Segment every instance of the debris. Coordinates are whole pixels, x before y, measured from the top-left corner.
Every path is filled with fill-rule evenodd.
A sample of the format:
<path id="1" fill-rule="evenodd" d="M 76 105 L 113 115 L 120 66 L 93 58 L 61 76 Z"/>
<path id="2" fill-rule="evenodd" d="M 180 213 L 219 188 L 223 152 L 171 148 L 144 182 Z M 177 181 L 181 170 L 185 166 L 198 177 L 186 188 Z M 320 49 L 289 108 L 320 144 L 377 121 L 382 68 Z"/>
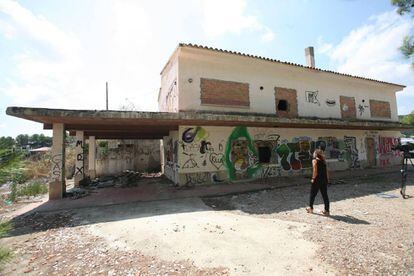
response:
<path id="1" fill-rule="evenodd" d="M 66 192 L 66 197 L 70 197 L 72 199 L 78 199 L 86 196 L 90 194 L 89 193 L 86 189 L 78 187 L 74 187 Z"/>

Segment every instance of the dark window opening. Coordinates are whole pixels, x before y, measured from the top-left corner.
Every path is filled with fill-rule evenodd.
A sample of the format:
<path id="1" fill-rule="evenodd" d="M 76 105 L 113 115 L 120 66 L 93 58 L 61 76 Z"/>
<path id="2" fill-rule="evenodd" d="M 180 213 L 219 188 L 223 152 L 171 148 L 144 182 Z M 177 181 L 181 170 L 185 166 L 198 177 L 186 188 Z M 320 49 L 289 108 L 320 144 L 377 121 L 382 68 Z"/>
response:
<path id="1" fill-rule="evenodd" d="M 283 111 L 287 111 L 288 109 L 288 102 L 285 100 L 280 100 L 278 101 L 277 110 Z"/>
<path id="2" fill-rule="evenodd" d="M 270 147 L 265 146 L 261 146 L 259 147 L 258 148 L 259 162 L 262 163 L 270 163 L 271 155 L 271 151 Z"/>
<path id="3" fill-rule="evenodd" d="M 263 90 L 264 89 L 263 86 L 260 86 L 260 90 Z"/>

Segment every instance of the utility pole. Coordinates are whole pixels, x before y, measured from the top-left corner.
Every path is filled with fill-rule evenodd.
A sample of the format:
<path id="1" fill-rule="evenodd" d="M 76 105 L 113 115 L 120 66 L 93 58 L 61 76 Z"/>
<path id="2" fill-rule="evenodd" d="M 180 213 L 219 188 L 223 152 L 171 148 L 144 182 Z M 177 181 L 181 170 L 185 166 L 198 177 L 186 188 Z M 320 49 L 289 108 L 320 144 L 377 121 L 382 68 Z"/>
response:
<path id="1" fill-rule="evenodd" d="M 108 82 L 106 82 L 106 110 L 108 110 Z"/>

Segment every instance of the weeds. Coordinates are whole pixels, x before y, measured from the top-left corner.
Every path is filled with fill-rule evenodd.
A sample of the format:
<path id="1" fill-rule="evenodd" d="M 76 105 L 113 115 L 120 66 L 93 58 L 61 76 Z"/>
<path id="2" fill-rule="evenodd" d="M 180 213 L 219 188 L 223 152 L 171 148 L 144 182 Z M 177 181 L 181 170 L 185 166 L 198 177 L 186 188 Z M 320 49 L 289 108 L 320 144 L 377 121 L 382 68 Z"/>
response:
<path id="1" fill-rule="evenodd" d="M 12 251 L 10 249 L 2 247 L 0 247 L 0 270 L 4 264 L 11 259 L 12 255 Z M 12 230 L 12 226 L 9 220 L 5 222 L 0 222 L 0 238 L 4 237 L 5 236 Z"/>
<path id="2" fill-rule="evenodd" d="M 36 183 L 32 183 L 25 185 L 24 185 L 18 189 L 17 190 L 16 195 L 19 196 L 35 196 L 47 193 L 48 190 L 47 185 L 39 182 L 34 182 Z"/>

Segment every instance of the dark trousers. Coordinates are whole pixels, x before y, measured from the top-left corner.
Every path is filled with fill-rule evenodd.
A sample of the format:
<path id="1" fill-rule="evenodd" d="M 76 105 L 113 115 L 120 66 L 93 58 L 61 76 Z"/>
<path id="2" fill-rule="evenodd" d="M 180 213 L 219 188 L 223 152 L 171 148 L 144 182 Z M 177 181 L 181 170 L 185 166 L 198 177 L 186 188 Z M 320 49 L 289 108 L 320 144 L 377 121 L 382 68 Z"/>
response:
<path id="1" fill-rule="evenodd" d="M 329 213 L 329 200 L 327 190 L 327 183 L 315 182 L 316 183 L 312 183 L 311 187 L 310 198 L 310 202 L 309 206 L 313 209 L 313 206 L 315 198 L 319 190 L 321 190 L 320 191 L 322 195 L 325 207 L 325 211 L 328 211 Z"/>

